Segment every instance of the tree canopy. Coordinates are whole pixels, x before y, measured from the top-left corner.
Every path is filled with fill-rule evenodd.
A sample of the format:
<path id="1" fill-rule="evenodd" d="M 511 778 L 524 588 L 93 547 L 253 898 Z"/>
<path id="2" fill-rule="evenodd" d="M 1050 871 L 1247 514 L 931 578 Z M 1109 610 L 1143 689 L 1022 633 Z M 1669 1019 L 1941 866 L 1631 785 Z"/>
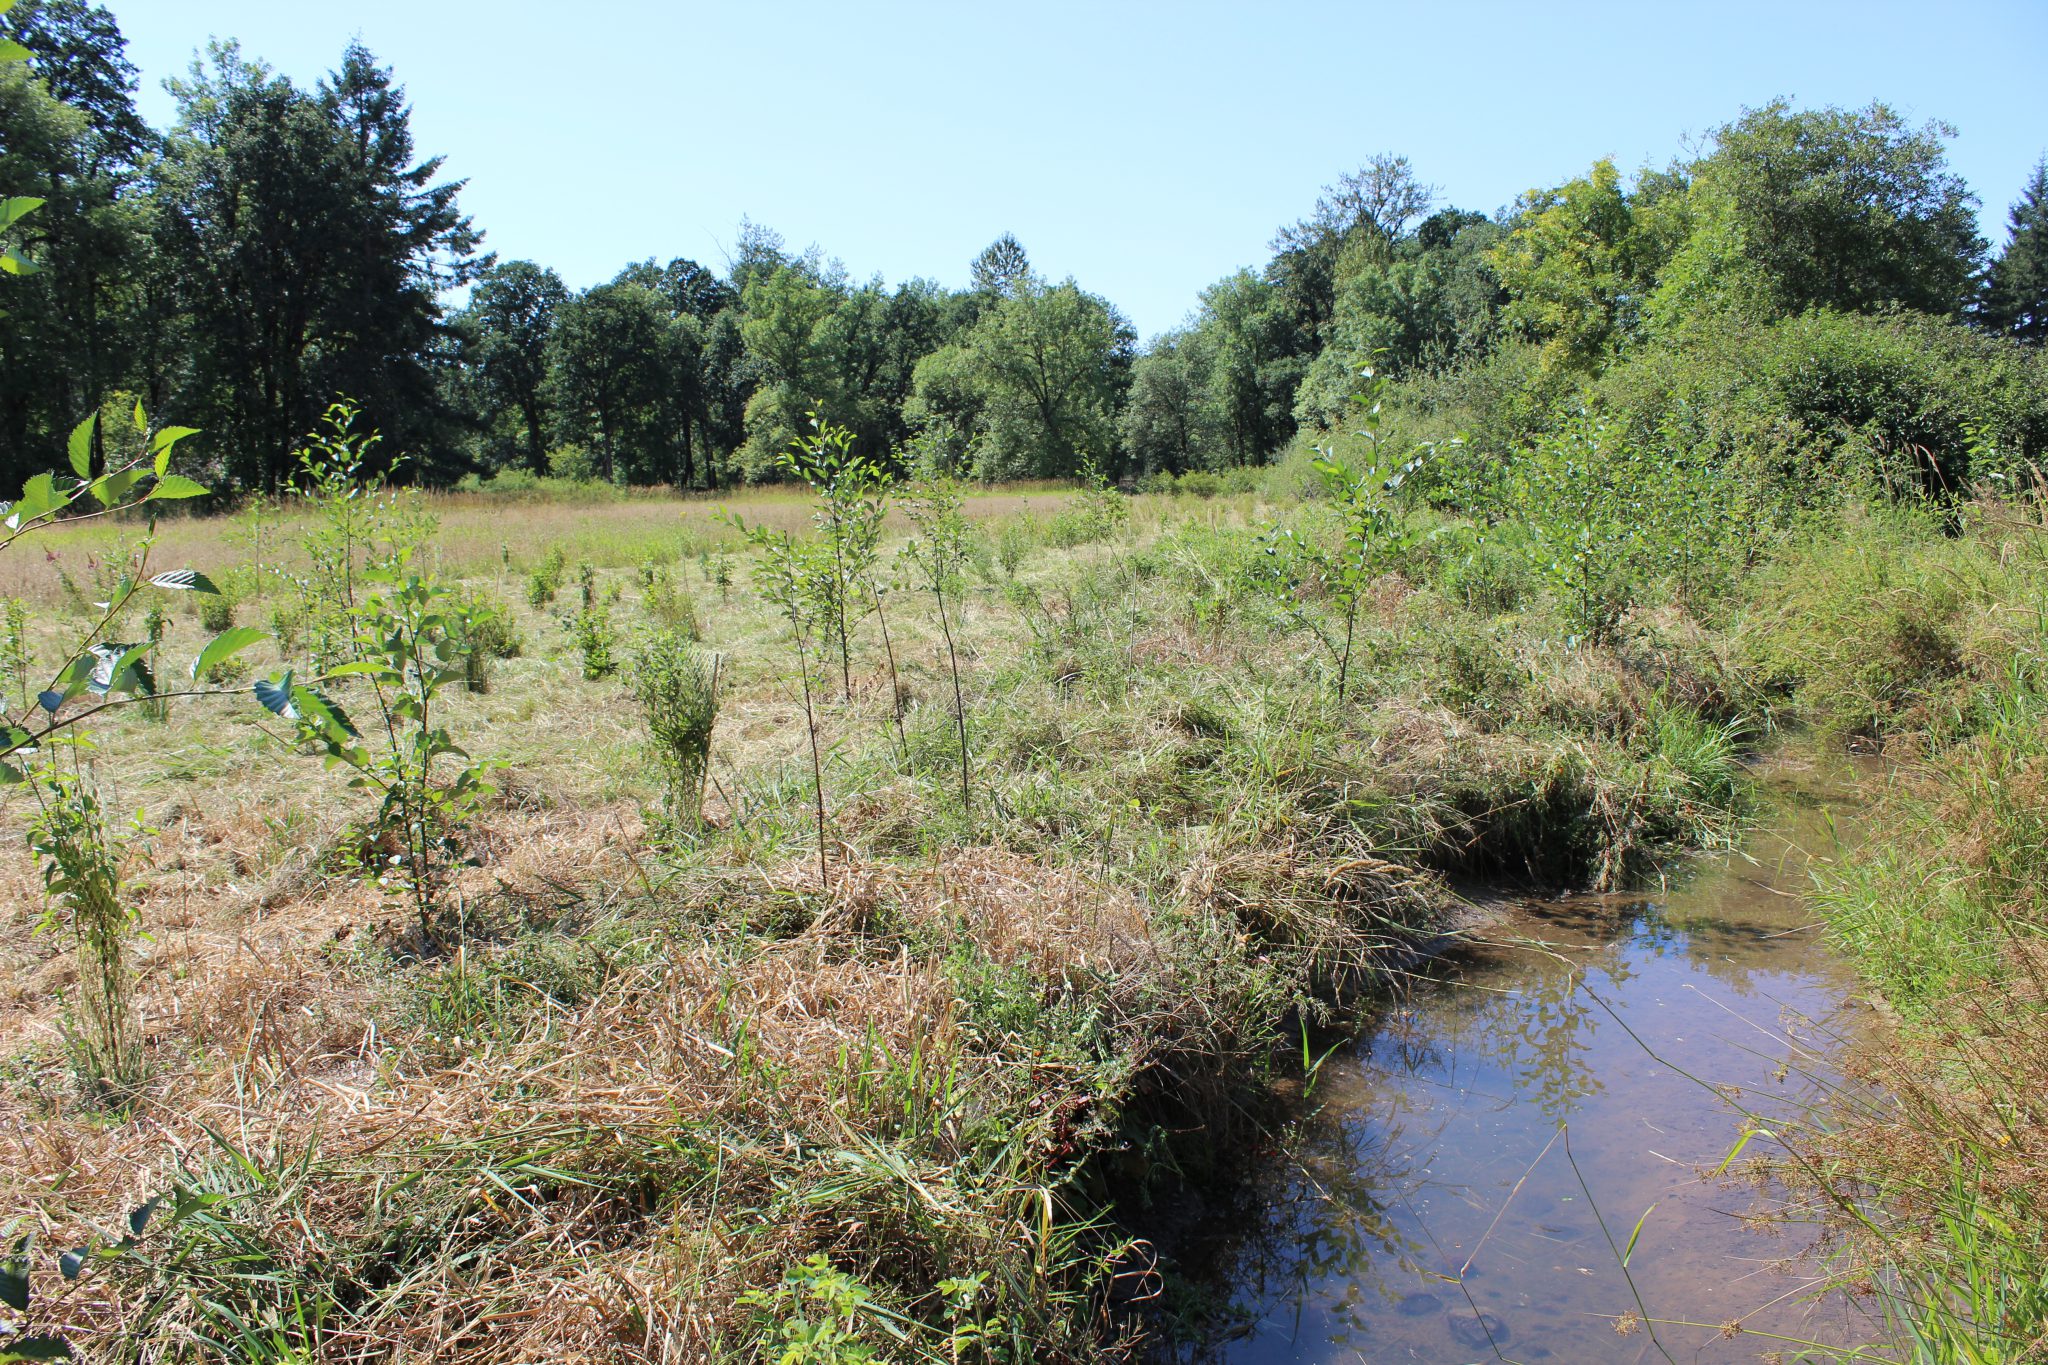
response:
<path id="1" fill-rule="evenodd" d="M 883 460 L 916 440 L 982 477 L 1166 474 L 1267 462 L 1297 434 L 1340 421 L 1366 367 L 1419 383 L 1545 385 L 1588 383 L 1650 347 L 1817 312 L 1876 318 L 1923 314 L 2031 346 L 2048 336 L 2048 162 L 2038 167 L 2011 209 L 2009 239 L 1994 257 L 1976 232 L 1975 198 L 1947 161 L 1948 127 L 1909 123 L 1889 107 L 1800 109 L 1782 100 L 1740 112 L 1687 161 L 1631 173 L 1605 159 L 1492 213 L 1448 206 L 1405 155 L 1377 151 L 1337 177 L 1273 238 L 1270 257 L 1215 281 L 1183 324 L 1142 345 L 1112 302 L 1075 280 L 1047 278 L 1011 232 L 953 268 L 961 285 L 859 278 L 816 246 L 796 250 L 769 226 L 745 220 L 723 269 L 681 257 L 625 263 L 611 279 L 574 289 L 542 261 L 495 262 L 441 158 L 417 147 L 404 87 L 360 42 L 346 46 L 328 76 L 304 89 L 228 42 L 214 43 L 171 88 L 177 115 L 163 130 L 143 122 L 118 23 L 91 0 L 20 0 L 0 25 L 32 58 L 0 68 L 0 184 L 41 207 L 9 215 L 10 295 L 0 325 L 0 462 L 12 481 L 60 464 L 78 416 L 125 394 L 208 432 L 209 480 L 225 491 L 272 488 L 291 473 L 291 452 L 331 399 L 348 396 L 408 478 L 442 481 L 514 467 L 694 487 L 782 475 L 776 456 L 817 412 Z"/>

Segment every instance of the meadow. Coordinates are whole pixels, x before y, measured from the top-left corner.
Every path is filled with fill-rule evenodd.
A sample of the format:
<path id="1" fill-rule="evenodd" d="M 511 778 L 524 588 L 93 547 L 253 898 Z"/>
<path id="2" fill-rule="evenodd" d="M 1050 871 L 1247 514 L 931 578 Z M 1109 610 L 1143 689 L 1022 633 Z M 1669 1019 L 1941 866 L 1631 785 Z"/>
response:
<path id="1" fill-rule="evenodd" d="M 1398 151 L 1367 152 L 1157 336 L 1004 231 L 976 256 L 895 282 L 741 217 L 723 268 L 650 256 L 573 287 L 547 262 L 499 257 L 449 160 L 416 142 L 406 88 L 358 37 L 313 81 L 213 42 L 149 122 L 116 16 L 90 0 L 0 2 L 0 588 L 0 798 L 9 808 L 0 968 L 0 1361 L 1053 1363 L 1227 1352 L 1236 1325 L 1175 1252 L 1172 1213 L 1289 1156 L 1325 1061 L 1367 1026 L 1403 969 L 1514 897 L 1659 886 L 1768 819 L 1755 776 L 1786 745 L 1857 750 L 1883 763 L 1868 838 L 1817 853 L 1809 906 L 1879 1016 L 1840 1093 L 1797 1126 L 1730 1123 L 1728 1162 L 1826 1231 L 1816 1285 L 1876 1306 L 1869 1360 L 2039 1360 L 2048 1341 L 2048 1032 L 2041 931 L 2048 918 L 2048 160 L 2017 185 L 1998 248 L 1938 120 L 1772 99 L 1628 174 L 1607 157 L 1487 212 L 1451 203 Z M 815 153 L 765 141 L 743 159 L 774 176 Z M 834 87 L 856 132 L 870 78 Z M 577 227 L 575 181 L 538 199 Z M 1599 1225 L 1625 1276 L 1635 1235 Z"/>
<path id="2" fill-rule="evenodd" d="M 158 649 L 182 658 L 214 630 L 254 623 L 272 636 L 236 659 L 239 695 L 135 707 L 98 728 L 86 765 L 108 811 L 141 813 L 121 856 L 140 1040 L 132 1074 L 96 1072 L 76 1014 L 91 956 L 29 929 L 41 901 L 31 858 L 12 861 L 8 1102 L 27 1141 L 9 1193 L 60 1239 L 86 1242 L 154 1195 L 218 1197 L 89 1272 L 49 1310 L 82 1340 L 223 1341 L 248 1354 L 527 1360 L 539 1348 L 665 1360 L 747 1346 L 803 1323 L 929 1357 L 1087 1358 L 1140 1325 L 1123 1307 L 1150 1273 L 1133 1217 L 1147 1190 L 1233 1162 L 1305 1025 L 1334 1021 L 1371 986 L 1387 952 L 1460 913 L 1451 878 L 1620 883 L 1737 828 L 1741 789 L 1726 676 L 1693 630 L 1667 615 L 1612 649 L 1561 644 L 1534 589 L 1424 554 L 1359 586 L 1348 691 L 1334 691 L 1326 582 L 1268 583 L 1270 522 L 1341 544 L 1330 507 L 1292 499 L 1024 491 L 965 497 L 951 622 L 966 705 L 956 712 L 942 624 L 889 522 L 877 558 L 896 683 L 871 604 L 856 614 L 847 661 L 813 660 L 826 819 L 822 876 L 804 707 L 786 625 L 756 583 L 761 562 L 708 504 L 639 497 L 584 505 L 390 493 L 376 503 L 365 552 L 407 541 L 501 627 L 486 665 L 443 694 L 439 721 L 474 757 L 500 763 L 493 794 L 447 831 L 449 868 L 421 925 L 387 864 L 373 800 L 246 694 L 249 680 L 307 660 L 304 539 L 328 525 L 319 507 L 163 523 L 151 563 L 202 566 L 225 591 L 172 602 Z M 701 806 L 679 806 L 636 688 L 655 648 L 720 661 Z M 29 565 L 27 654 L 46 659 L 73 614 L 65 595 L 121 553 L 124 529 L 53 533 Z M 731 502 L 754 525 L 808 523 L 816 504 L 783 492 Z M 361 716 L 369 686 L 339 677 L 331 697 Z"/>
<path id="3" fill-rule="evenodd" d="M 1273 1139 L 1314 1037 L 1339 1036 L 1410 950 L 1472 917 L 1480 890 L 1641 886 L 1740 836 L 1753 808 L 1744 763 L 1787 724 L 1897 756 L 1891 839 L 1828 868 L 1821 893 L 1842 942 L 1900 1008 L 1900 1045 L 1872 1064 L 1906 1107 L 1877 1125 L 1821 1120 L 1791 1147 L 1843 1210 L 1839 1273 L 1888 1285 L 1902 1330 L 1999 1341 L 2039 1318 L 2039 1300 L 2004 1302 L 2040 1266 L 2032 1219 L 2031 1016 L 1976 1014 L 1967 1038 L 1940 1005 L 1964 991 L 2034 981 L 2039 802 L 2042 504 L 2022 496 L 1943 511 L 1856 500 L 1757 522 L 1696 516 L 1726 486 L 1669 479 L 1647 505 L 1633 445 L 1589 428 L 1538 443 L 1502 520 L 1456 448 L 1403 486 L 1372 427 L 1321 456 L 1303 450 L 1243 492 L 895 484 L 814 437 L 812 484 L 712 501 L 651 495 L 337 490 L 157 525 L 148 565 L 202 570 L 218 594 L 148 590 L 159 677 L 222 630 L 264 634 L 205 677 L 217 694 L 119 707 L 52 765 L 93 795 L 118 907 L 113 940 L 93 932 L 54 835 L 10 856 L 4 1099 L 19 1144 L 5 1196 L 78 1273 L 35 1288 L 34 1326 L 123 1360 L 1043 1360 L 1136 1357 L 1200 1322 L 1147 1242 L 1147 1208 L 1176 1189 L 1224 1179 Z M 57 662 L 147 529 L 130 521 L 58 529 L 15 549 L 14 702 Z M 376 657 L 408 580 L 443 594 L 410 677 L 440 671 L 423 817 L 380 801 L 365 723 L 404 682 L 343 660 Z M 335 563 L 365 576 L 354 604 L 335 594 Z M 288 667 L 318 686 L 265 703 Z M 834 595 L 834 545 L 860 562 Z"/>

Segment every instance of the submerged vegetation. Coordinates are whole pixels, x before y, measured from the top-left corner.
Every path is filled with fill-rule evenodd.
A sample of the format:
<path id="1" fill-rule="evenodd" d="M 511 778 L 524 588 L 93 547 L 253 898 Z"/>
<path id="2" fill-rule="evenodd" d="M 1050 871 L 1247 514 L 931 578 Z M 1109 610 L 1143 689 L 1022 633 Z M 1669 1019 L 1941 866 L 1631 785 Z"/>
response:
<path id="1" fill-rule="evenodd" d="M 2048 182 L 2037 174 L 1993 260 L 1934 126 L 1911 128 L 1889 110 L 1745 110 L 1692 161 L 1626 179 L 1608 162 L 1491 216 L 1441 207 L 1402 157 L 1377 156 L 1277 237 L 1271 262 L 1213 285 L 1191 325 L 1142 348 L 1107 300 L 1040 275 L 1007 235 L 974 262 L 970 289 L 866 284 L 751 227 L 726 278 L 681 259 L 572 296 L 541 266 L 491 261 L 433 160 L 414 161 L 404 101 L 361 46 L 313 93 L 217 45 L 162 134 L 140 123 L 113 19 L 81 0 L 0 1 L 0 172 L 7 246 L 0 449 L 16 499 L 0 532 L 0 778 L 18 815 L 0 1101 L 11 1132 L 0 1360 L 79 1351 L 145 1361 L 1049 1361 L 1139 1357 L 1168 1303 L 1146 1211 L 1173 1187 L 1228 1179 L 1318 1028 L 1344 1026 L 1402 956 L 1470 914 L 1459 888 L 1614 889 L 1657 882 L 1752 818 L 1747 759 L 1792 725 L 1894 759 L 1876 835 L 1823 867 L 1816 903 L 1895 1021 L 1864 1106 L 1783 1140 L 1839 1231 L 1836 1271 L 1886 1304 L 1899 1359 L 2025 1360 L 2048 1332 L 2043 891 L 2048 872 L 2048 373 L 2039 344 Z M 124 386 L 161 395 L 190 426 L 152 427 Z M 717 503 L 676 490 L 760 482 Z"/>

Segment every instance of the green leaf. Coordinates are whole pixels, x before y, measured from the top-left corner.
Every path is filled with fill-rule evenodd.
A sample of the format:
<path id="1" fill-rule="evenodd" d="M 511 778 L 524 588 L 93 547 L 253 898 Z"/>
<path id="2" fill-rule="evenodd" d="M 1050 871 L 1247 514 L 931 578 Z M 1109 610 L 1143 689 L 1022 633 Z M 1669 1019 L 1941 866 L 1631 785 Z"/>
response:
<path id="1" fill-rule="evenodd" d="M 15 196 L 0 199 L 0 229 L 4 229 L 19 221 L 42 206 L 45 202 L 42 198 L 26 196 Z"/>
<path id="2" fill-rule="evenodd" d="M 0 1348 L 0 1362 L 25 1362 L 74 1359 L 70 1346 L 60 1338 L 42 1336 L 17 1338 Z"/>
<path id="3" fill-rule="evenodd" d="M 381 679 L 397 679 L 399 671 L 388 664 L 372 660 L 362 660 L 335 667 L 321 675 L 324 680 L 333 680 L 359 676 L 376 676 Z"/>
<path id="4" fill-rule="evenodd" d="M 128 1219 L 131 1234 L 138 1236 L 143 1232 L 152 1216 L 163 1201 L 164 1196 L 158 1195 L 150 1199 L 130 1212 Z"/>
<path id="5" fill-rule="evenodd" d="M 300 685 L 292 687 L 292 703 L 301 718 L 332 740 L 357 737 L 359 732 L 337 704 L 314 688 Z"/>
<path id="6" fill-rule="evenodd" d="M 4 762 L 0 762 L 0 786 L 7 786 L 18 785 L 26 781 L 25 775 L 14 765 Z"/>
<path id="7" fill-rule="evenodd" d="M 19 529 L 68 504 L 69 497 L 56 492 L 53 477 L 46 472 L 33 477 L 24 484 L 21 497 L 8 507 L 9 514 L 5 523 L 8 529 Z"/>
<path id="8" fill-rule="evenodd" d="M 50 688 L 40 694 L 38 700 L 43 709 L 54 715 L 63 704 L 86 690 L 98 665 L 98 659 L 88 651 L 72 659 L 52 682 Z"/>
<path id="9" fill-rule="evenodd" d="M 211 492 L 207 487 L 185 476 L 174 474 L 161 474 L 143 501 L 181 499 L 203 496 Z M 159 461 L 167 460 L 169 453 L 167 449 L 159 454 Z"/>
<path id="10" fill-rule="evenodd" d="M 89 652 L 95 662 L 86 689 L 97 695 L 106 695 L 111 692 L 126 692 L 146 695 L 155 692 L 154 682 L 144 659 L 152 647 L 147 641 L 135 643 L 106 643 L 93 645 Z"/>
<path id="11" fill-rule="evenodd" d="M 174 570 L 153 576 L 149 581 L 151 586 L 178 591 L 190 591 L 207 594 L 218 595 L 220 590 L 206 575 L 194 570 Z"/>
<path id="12" fill-rule="evenodd" d="M 12 40 L 6 39 L 0 39 L 0 62 L 18 62 L 27 60 L 31 54 L 27 48 Z"/>
<path id="13" fill-rule="evenodd" d="M 142 477 L 141 471 L 134 468 L 126 468 L 104 475 L 89 486 L 93 496 L 105 506 L 112 507 L 119 505 Z"/>
<path id="14" fill-rule="evenodd" d="M 1653 1213 L 1658 1204 L 1653 1202 L 1638 1219 L 1629 1237 L 1621 1258 L 1621 1266 L 1624 1271 L 1628 1269 L 1632 1256 L 1647 1218 Z"/>
<path id="15" fill-rule="evenodd" d="M 99 416 L 95 413 L 76 425 L 68 437 L 67 450 L 71 468 L 80 479 L 90 479 L 94 437 L 98 430 Z"/>
<path id="16" fill-rule="evenodd" d="M 270 638 L 267 632 L 246 626 L 231 628 L 220 633 L 205 645 L 192 664 L 191 675 L 195 680 L 202 679 L 215 667 L 242 650 L 262 640 Z"/>
<path id="17" fill-rule="evenodd" d="M 0 252 L 0 272 L 18 277 L 25 277 L 37 274 L 42 269 L 39 265 L 10 248 Z"/>
<path id="18" fill-rule="evenodd" d="M 27 1264 L 23 1253 L 27 1238 L 17 1244 L 15 1256 L 0 1265 L 0 1300 L 18 1312 L 27 1312 L 30 1304 L 30 1289 L 27 1273 Z"/>
<path id="19" fill-rule="evenodd" d="M 297 720 L 298 716 L 292 699 L 294 672 L 288 669 L 277 680 L 259 679 L 253 686 L 252 690 L 259 703 L 272 713 L 284 718 Z"/>
<path id="20" fill-rule="evenodd" d="M 134 405 L 132 417 L 134 428 L 137 433 L 146 433 L 148 429 L 145 411 L 141 401 L 138 397 Z"/>
<path id="21" fill-rule="evenodd" d="M 157 431 L 151 441 L 151 449 L 153 453 L 166 451 L 181 441 L 198 433 L 198 429 L 181 426 L 167 426 Z"/>

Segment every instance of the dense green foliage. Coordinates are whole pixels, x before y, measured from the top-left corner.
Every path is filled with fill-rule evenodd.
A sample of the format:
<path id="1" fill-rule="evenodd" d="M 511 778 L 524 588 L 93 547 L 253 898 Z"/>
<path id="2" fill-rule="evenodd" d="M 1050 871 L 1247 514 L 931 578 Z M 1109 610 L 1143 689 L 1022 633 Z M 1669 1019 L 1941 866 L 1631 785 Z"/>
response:
<path id="1" fill-rule="evenodd" d="M 223 492 L 275 489 L 290 479 L 298 439 L 338 394 L 410 464 L 400 478 L 436 484 L 502 472 L 696 488 L 787 476 L 776 459 L 816 410 L 882 459 L 922 433 L 956 473 L 985 478 L 1070 477 L 1091 463 L 1116 480 L 1267 464 L 1304 429 L 1342 427 L 1358 372 L 1370 363 L 1498 456 L 1595 398 L 1633 414 L 1678 398 L 1691 435 L 1799 470 L 1832 463 L 1850 438 L 1928 479 L 1967 476 L 1972 450 L 1995 447 L 2004 466 L 2042 453 L 2040 380 L 2048 165 L 2012 208 L 2009 245 L 1994 255 L 1976 233 L 1975 198 L 1947 164 L 1943 124 L 1912 125 L 1888 107 L 1799 109 L 1781 100 L 1739 113 L 1693 158 L 1631 176 L 1608 160 L 1491 214 L 1444 206 L 1405 157 L 1380 153 L 1326 189 L 1307 216 L 1278 231 L 1270 260 L 1215 282 L 1185 323 L 1143 345 L 1111 302 L 1071 281 L 1044 278 L 1007 233 L 971 264 L 965 289 L 914 278 L 892 287 L 749 222 L 723 275 L 687 259 L 639 262 L 580 292 L 539 262 L 495 260 L 436 157 L 415 151 L 404 91 L 359 43 L 310 91 L 221 42 L 172 86 L 179 112 L 165 130 L 142 122 L 118 25 L 91 0 L 32 0 L 0 21 L 31 57 L 0 69 L 0 184 L 8 188 L 8 316 L 0 320 L 0 485 L 55 466 L 77 416 L 125 392 L 209 431 L 207 483 Z M 1956 386 L 1955 364 L 1986 378 Z"/>

